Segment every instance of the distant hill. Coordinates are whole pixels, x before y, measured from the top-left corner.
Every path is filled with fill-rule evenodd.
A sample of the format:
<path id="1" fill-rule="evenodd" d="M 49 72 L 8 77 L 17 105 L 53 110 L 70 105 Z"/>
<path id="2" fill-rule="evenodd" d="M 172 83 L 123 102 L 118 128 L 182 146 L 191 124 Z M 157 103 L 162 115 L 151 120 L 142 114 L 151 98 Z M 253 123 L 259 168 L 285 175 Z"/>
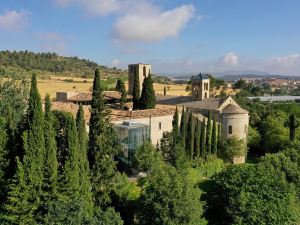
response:
<path id="1" fill-rule="evenodd" d="M 114 68 L 109 68 L 98 64 L 89 60 L 84 59 L 80 59 L 77 57 L 68 57 L 60 56 L 55 53 L 37 53 L 26 51 L 13 52 L 9 51 L 0 51 L 0 75 L 5 76 L 12 76 L 15 74 L 31 75 L 34 71 L 39 76 L 50 76 L 61 75 L 75 77 L 92 77 L 96 68 L 99 68 L 101 72 L 101 76 L 104 78 L 111 77 L 124 77 L 128 74 L 126 71 Z"/>
<path id="2" fill-rule="evenodd" d="M 299 76 L 295 76 L 277 75 L 265 75 L 249 74 L 241 75 L 243 74 L 239 75 L 228 75 L 222 76 L 219 78 L 228 81 L 232 81 L 239 80 L 241 78 L 275 78 L 282 79 L 295 80 L 299 80 L 300 78 Z"/>

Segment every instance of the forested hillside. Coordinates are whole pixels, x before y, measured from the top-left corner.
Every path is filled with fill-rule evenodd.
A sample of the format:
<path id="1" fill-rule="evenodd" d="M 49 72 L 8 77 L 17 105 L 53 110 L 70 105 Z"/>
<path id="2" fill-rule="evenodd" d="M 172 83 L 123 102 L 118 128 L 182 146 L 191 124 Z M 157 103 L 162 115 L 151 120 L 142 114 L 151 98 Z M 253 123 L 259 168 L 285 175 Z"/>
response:
<path id="1" fill-rule="evenodd" d="M 84 59 L 80 59 L 77 57 L 68 57 L 60 56 L 55 53 L 37 53 L 26 51 L 15 52 L 5 51 L 0 51 L 0 76 L 12 76 L 16 74 L 30 75 L 35 71 L 39 76 L 43 75 L 47 76 L 52 75 L 63 75 L 75 77 L 92 77 L 94 72 L 95 68 L 99 68 L 102 73 L 102 77 L 105 78 L 109 76 L 112 77 L 119 77 L 126 76 L 126 72 L 115 68 L 109 68 L 105 66 L 99 65 L 97 63 Z"/>

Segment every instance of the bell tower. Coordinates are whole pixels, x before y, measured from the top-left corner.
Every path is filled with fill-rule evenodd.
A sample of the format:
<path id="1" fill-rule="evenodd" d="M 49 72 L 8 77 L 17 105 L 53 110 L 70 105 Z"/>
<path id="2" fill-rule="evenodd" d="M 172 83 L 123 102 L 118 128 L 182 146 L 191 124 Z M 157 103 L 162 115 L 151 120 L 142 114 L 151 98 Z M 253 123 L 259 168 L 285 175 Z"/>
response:
<path id="1" fill-rule="evenodd" d="M 192 95 L 193 99 L 202 101 L 203 99 L 211 97 L 209 96 L 210 90 L 210 80 L 208 76 L 200 73 L 196 76 L 192 76 L 191 80 L 192 86 Z"/>
<path id="2" fill-rule="evenodd" d="M 140 92 L 142 91 L 142 87 L 145 76 L 146 78 L 150 73 L 151 75 L 152 70 L 151 65 L 147 64 L 140 63 L 136 64 L 132 64 L 128 65 L 128 94 L 132 95 L 133 94 L 134 78 L 135 76 L 139 76 L 140 88 Z"/>

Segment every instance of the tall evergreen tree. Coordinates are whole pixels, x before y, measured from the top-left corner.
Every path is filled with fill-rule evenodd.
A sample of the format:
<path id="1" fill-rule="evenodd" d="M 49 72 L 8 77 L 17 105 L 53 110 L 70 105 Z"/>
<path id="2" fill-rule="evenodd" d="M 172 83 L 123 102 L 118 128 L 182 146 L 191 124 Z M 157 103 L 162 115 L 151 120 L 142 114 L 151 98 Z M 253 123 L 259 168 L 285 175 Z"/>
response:
<path id="1" fill-rule="evenodd" d="M 51 102 L 50 97 L 48 94 L 45 99 L 45 127 L 44 131 L 45 143 L 45 158 L 43 179 L 43 183 L 42 204 L 40 214 L 43 217 L 44 214 L 46 214 L 48 206 L 51 200 L 57 197 L 58 180 L 58 169 L 57 152 L 57 148 L 55 136 L 55 131 L 53 126 L 54 118 L 51 109 Z"/>
<path id="2" fill-rule="evenodd" d="M 148 77 L 145 77 L 144 79 L 141 96 L 140 101 L 140 109 L 154 109 L 156 104 L 156 100 L 155 93 L 153 86 L 153 83 L 151 75 L 149 73 Z"/>
<path id="3" fill-rule="evenodd" d="M 173 140 L 173 144 L 176 145 L 178 143 L 179 139 L 179 118 L 178 109 L 177 106 L 173 117 L 172 124 L 172 130 Z"/>
<path id="4" fill-rule="evenodd" d="M 91 191 L 90 172 L 88 158 L 87 159 L 88 135 L 86 129 L 86 125 L 84 117 L 84 112 L 82 104 L 80 104 L 77 114 L 76 119 L 76 123 L 78 132 L 79 152 L 79 158 L 80 188 L 80 195 L 83 200 L 86 210 L 90 215 L 92 212 L 92 195 Z"/>
<path id="5" fill-rule="evenodd" d="M 222 133 L 221 126 L 222 126 L 221 123 L 221 121 L 218 125 L 217 134 L 217 148 L 220 148 L 221 144 L 221 140 L 222 142 L 221 137 L 221 131 Z"/>
<path id="6" fill-rule="evenodd" d="M 67 152 L 67 159 L 65 163 L 63 172 L 62 179 L 60 179 L 60 183 L 61 193 L 71 199 L 73 198 L 74 199 L 79 198 L 80 194 L 80 170 L 79 166 L 80 160 L 79 144 L 78 139 L 78 134 L 76 124 L 74 118 L 70 115 L 67 121 L 66 128 Z"/>
<path id="7" fill-rule="evenodd" d="M 211 116 L 210 111 L 208 114 L 207 128 L 206 135 L 206 152 L 209 154 L 211 154 L 211 145 L 212 131 Z"/>
<path id="8" fill-rule="evenodd" d="M 28 190 L 29 194 L 27 195 L 28 199 L 19 199 L 19 201 L 24 201 L 29 203 L 31 208 L 30 210 L 36 214 L 41 205 L 42 188 L 43 180 L 43 169 L 45 161 L 45 150 L 44 127 L 44 114 L 42 109 L 42 105 L 40 96 L 38 92 L 36 76 L 35 73 L 32 77 L 30 93 L 29 102 L 29 107 L 27 111 L 27 121 L 25 130 L 22 137 L 23 141 L 23 149 L 24 155 L 22 163 L 22 169 L 24 170 L 24 174 L 25 179 L 24 183 L 26 186 L 25 190 Z M 34 218 L 38 218 L 35 215 Z"/>
<path id="9" fill-rule="evenodd" d="M 212 152 L 213 154 L 217 154 L 217 141 L 218 143 L 217 136 L 217 126 L 215 118 L 213 121 L 212 134 L 211 142 L 212 144 L 211 143 L 212 147 Z"/>
<path id="10" fill-rule="evenodd" d="M 184 148 L 185 148 L 186 140 L 186 131 L 187 133 L 186 126 L 186 112 L 184 108 L 182 108 L 182 112 L 180 124 L 180 130 L 181 140 Z"/>
<path id="11" fill-rule="evenodd" d="M 194 133 L 193 116 L 191 112 L 190 112 L 189 116 L 189 120 L 187 128 L 187 141 L 186 145 L 187 151 L 187 156 L 188 156 L 190 160 L 192 160 L 194 155 Z"/>
<path id="12" fill-rule="evenodd" d="M 165 85 L 164 88 L 164 95 L 167 95 L 167 90 Z"/>
<path id="13" fill-rule="evenodd" d="M 126 102 L 127 98 L 127 94 L 124 82 L 121 80 L 119 79 L 117 80 L 116 89 L 119 93 L 120 91 L 121 97 L 120 101 L 121 107 L 121 109 L 124 109 Z"/>
<path id="14" fill-rule="evenodd" d="M 201 125 L 201 129 L 200 144 L 200 155 L 203 156 L 206 154 L 206 124 L 205 119 L 204 117 Z"/>
<path id="15" fill-rule="evenodd" d="M 44 114 L 42 108 L 41 98 L 38 92 L 37 85 L 36 75 L 34 74 L 31 81 L 31 86 L 29 100 L 29 105 L 26 116 L 26 122 L 22 138 L 22 152 L 23 158 L 21 163 L 17 157 L 17 170 L 15 175 L 8 186 L 9 186 L 9 191 L 7 197 L 7 203 L 4 207 L 4 211 L 5 217 L 9 224 L 34 224 L 39 219 L 37 215 L 41 206 L 42 189 L 43 179 L 43 170 L 45 159 L 45 150 L 44 127 Z"/>
<path id="16" fill-rule="evenodd" d="M 23 167 L 23 166 L 18 157 L 16 157 L 16 166 L 17 164 L 16 172 L 13 178 L 9 184 L 8 189 L 9 189 L 6 202 L 3 208 L 4 208 L 1 220 L 0 221 L 4 224 L 18 225 L 21 224 L 35 224 L 34 213 L 35 208 L 31 204 L 28 200 L 30 199 L 31 191 L 28 186 L 27 182 L 28 178 Z"/>
<path id="17" fill-rule="evenodd" d="M 112 157 L 120 150 L 118 142 L 117 137 L 109 120 L 109 116 L 110 112 L 106 104 L 102 94 L 102 90 L 100 86 L 100 74 L 98 68 L 95 72 L 95 76 L 93 86 L 93 94 L 91 108 L 90 128 L 89 133 L 88 155 L 89 163 L 90 168 L 92 176 L 92 186 L 95 200 L 97 205 L 105 205 L 110 202 L 110 197 L 109 193 L 113 187 L 116 170 L 116 164 Z"/>
<path id="18" fill-rule="evenodd" d="M 9 164 L 8 159 L 8 151 L 7 147 L 8 139 L 7 129 L 6 120 L 5 122 L 4 118 L 0 117 L 0 202 L 3 202 L 6 190 L 6 180 L 7 176 L 6 175 L 6 171 L 8 167 Z"/>
<path id="19" fill-rule="evenodd" d="M 139 75 L 136 73 L 134 76 L 133 93 L 133 110 L 138 110 L 140 107 L 140 86 Z"/>
<path id="20" fill-rule="evenodd" d="M 199 120 L 197 120 L 195 128 L 194 147 L 194 156 L 198 158 L 200 157 L 200 149 L 201 147 L 200 145 L 201 141 L 200 143 L 201 133 L 201 126 Z"/>

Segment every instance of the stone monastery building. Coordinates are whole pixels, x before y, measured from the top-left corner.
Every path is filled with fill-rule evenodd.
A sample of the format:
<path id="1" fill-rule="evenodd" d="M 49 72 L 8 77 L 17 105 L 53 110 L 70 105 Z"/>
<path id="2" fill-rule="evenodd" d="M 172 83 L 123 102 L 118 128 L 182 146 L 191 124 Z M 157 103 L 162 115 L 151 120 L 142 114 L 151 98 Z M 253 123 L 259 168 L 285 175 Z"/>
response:
<path id="1" fill-rule="evenodd" d="M 135 149 L 146 140 L 150 139 L 153 144 L 157 145 L 165 132 L 170 132 L 172 129 L 172 123 L 173 117 L 176 107 L 178 107 L 180 115 L 182 108 L 192 113 L 194 120 L 198 120 L 202 123 L 203 119 L 207 122 L 208 112 L 217 123 L 221 123 L 221 138 L 226 139 L 234 136 L 245 141 L 246 146 L 249 120 L 248 112 L 242 108 L 235 102 L 233 98 L 229 96 L 225 99 L 219 98 L 210 98 L 210 81 L 208 77 L 200 73 L 200 74 L 191 78 L 192 86 L 192 91 L 191 96 L 178 96 L 156 95 L 157 104 L 155 109 L 134 111 L 130 110 L 119 110 L 112 106 L 111 122 L 113 123 L 126 157 L 130 160 L 133 156 Z M 61 109 L 63 102 L 69 102 L 67 111 L 70 111 L 75 114 L 77 110 L 77 104 L 82 103 L 86 105 L 91 101 L 91 94 L 73 93 L 69 96 L 61 92 L 57 92 L 57 102 L 53 104 L 53 108 Z M 129 98 L 131 98 L 134 80 L 134 76 L 139 76 L 140 86 L 141 88 L 144 79 L 151 71 L 151 65 L 147 64 L 133 64 L 128 66 L 128 86 Z M 103 92 L 109 104 L 114 104 L 118 99 L 119 95 L 111 92 Z M 238 157 L 234 163 L 244 163 L 245 157 Z M 89 121 L 89 110 L 86 108 L 86 121 Z"/>

